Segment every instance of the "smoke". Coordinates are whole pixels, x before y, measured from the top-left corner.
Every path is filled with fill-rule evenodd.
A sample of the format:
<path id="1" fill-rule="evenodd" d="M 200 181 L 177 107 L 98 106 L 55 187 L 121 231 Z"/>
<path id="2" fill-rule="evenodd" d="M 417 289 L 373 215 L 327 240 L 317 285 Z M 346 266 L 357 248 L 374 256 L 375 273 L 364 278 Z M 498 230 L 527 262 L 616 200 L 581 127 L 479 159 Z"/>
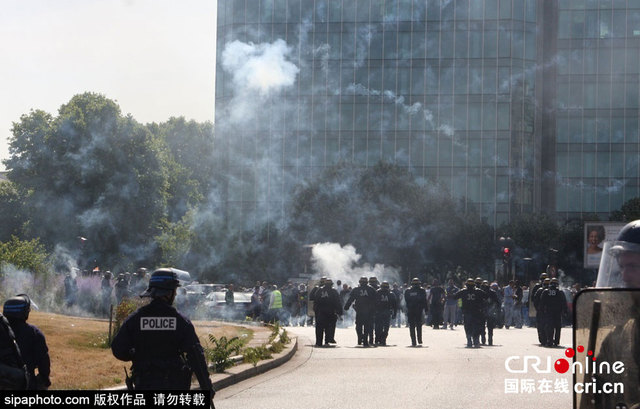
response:
<path id="1" fill-rule="evenodd" d="M 366 263 L 360 266 L 358 263 L 362 256 L 358 254 L 354 246 L 350 244 L 343 246 L 337 243 L 326 242 L 312 245 L 312 267 L 317 277 L 324 276 L 331 278 L 334 283 L 338 280 L 353 286 L 357 285 L 360 277 L 365 276 L 367 277 L 376 276 L 379 282 L 386 281 L 392 283 L 397 282 L 401 282 L 399 269 L 381 264 L 376 264 L 372 266 Z"/>
<path id="2" fill-rule="evenodd" d="M 27 294 L 32 301 L 32 307 L 36 310 L 50 311 L 58 305 L 61 294 L 55 278 L 45 274 L 36 274 L 18 268 L 11 264 L 5 263 L 0 266 L 0 296 L 3 302 L 7 299 L 18 294 Z"/>
<path id="3" fill-rule="evenodd" d="M 241 42 L 237 40 L 227 44 L 222 54 L 222 67 L 232 75 L 232 81 L 236 89 L 257 92 L 263 97 L 271 93 L 293 85 L 299 70 L 296 65 L 286 60 L 292 51 L 283 39 L 279 39 L 274 42 L 257 44 Z"/>

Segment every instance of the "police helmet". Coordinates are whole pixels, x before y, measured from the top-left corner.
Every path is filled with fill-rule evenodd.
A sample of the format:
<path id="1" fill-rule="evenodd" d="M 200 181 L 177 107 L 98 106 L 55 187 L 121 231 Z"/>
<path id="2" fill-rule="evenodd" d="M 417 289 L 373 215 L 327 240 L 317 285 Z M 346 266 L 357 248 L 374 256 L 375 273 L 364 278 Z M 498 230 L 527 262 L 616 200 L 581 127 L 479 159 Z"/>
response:
<path id="1" fill-rule="evenodd" d="M 640 220 L 635 220 L 624 226 L 620 231 L 615 241 L 605 241 L 603 249 L 597 278 L 596 287 L 624 287 L 631 288 L 640 287 L 640 271 L 636 268 L 640 263 Z M 625 268 L 620 268 L 624 264 Z"/>
<path id="2" fill-rule="evenodd" d="M 369 282 L 368 281 L 367 277 L 363 276 L 359 279 L 359 284 L 361 285 L 365 285 Z"/>
<path id="3" fill-rule="evenodd" d="M 389 289 L 390 287 L 389 283 L 387 281 L 383 281 L 381 284 L 381 288 L 384 289 Z"/>
<path id="4" fill-rule="evenodd" d="M 371 276 L 369 279 L 369 283 L 377 283 L 378 281 L 377 277 L 375 276 Z"/>
<path id="5" fill-rule="evenodd" d="M 10 319 L 17 319 L 27 321 L 31 308 L 31 301 L 27 294 L 19 294 L 5 301 L 3 308 L 3 315 Z"/>
<path id="6" fill-rule="evenodd" d="M 548 278 L 546 278 L 543 280 L 543 284 L 545 285 L 549 285 L 550 284 L 552 280 Z"/>
<path id="7" fill-rule="evenodd" d="M 143 297 L 159 297 L 171 294 L 180 284 L 176 272 L 169 268 L 162 268 L 152 272 L 149 282 L 147 290 L 139 296 Z"/>
<path id="8" fill-rule="evenodd" d="M 475 286 L 475 282 L 474 279 L 469 277 L 466 281 L 466 285 L 471 287 Z"/>
<path id="9" fill-rule="evenodd" d="M 545 272 L 544 272 L 540 274 L 540 281 L 542 281 L 548 277 L 547 273 Z"/>
<path id="10" fill-rule="evenodd" d="M 554 277 L 550 281 L 550 285 L 553 285 L 558 286 L 559 284 L 559 283 L 558 279 Z"/>
<path id="11" fill-rule="evenodd" d="M 107 271 L 105 272 L 103 277 L 107 279 L 111 279 L 112 277 L 112 273 L 109 271 Z"/>
<path id="12" fill-rule="evenodd" d="M 324 283 L 325 286 L 332 286 L 333 284 L 333 280 L 330 278 L 325 278 Z"/>
<path id="13" fill-rule="evenodd" d="M 414 285 L 418 285 L 418 287 L 421 283 L 421 280 L 420 282 L 419 278 L 416 277 L 412 279 L 411 284 Z"/>
<path id="14" fill-rule="evenodd" d="M 481 277 L 476 277 L 475 280 L 475 284 L 479 286 L 481 285 L 483 281 Z"/>
<path id="15" fill-rule="evenodd" d="M 324 285 L 326 280 L 327 280 L 327 277 L 326 276 L 322 276 L 319 280 L 319 285 L 322 286 Z"/>
<path id="16" fill-rule="evenodd" d="M 147 273 L 147 269 L 143 267 L 142 267 L 138 269 L 136 273 L 137 275 L 142 277 L 146 276 Z"/>

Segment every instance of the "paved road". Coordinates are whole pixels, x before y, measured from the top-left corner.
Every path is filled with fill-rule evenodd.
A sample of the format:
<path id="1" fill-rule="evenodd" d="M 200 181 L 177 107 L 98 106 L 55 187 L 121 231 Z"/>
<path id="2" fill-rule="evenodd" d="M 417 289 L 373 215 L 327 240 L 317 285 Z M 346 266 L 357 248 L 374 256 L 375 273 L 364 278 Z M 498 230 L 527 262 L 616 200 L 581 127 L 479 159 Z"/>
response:
<path id="1" fill-rule="evenodd" d="M 314 335 L 313 328 L 289 327 L 289 331 L 299 336 L 299 350 L 291 360 L 279 368 L 219 391 L 215 400 L 217 409 L 293 408 L 297 409 L 342 408 L 392 409 L 429 408 L 488 408 L 547 409 L 572 407 L 572 382 L 570 373 L 560 374 L 553 370 L 554 362 L 564 356 L 565 348 L 543 348 L 538 345 L 535 328 L 495 330 L 494 340 L 495 346 L 476 349 L 467 349 L 463 330 L 460 326 L 453 330 L 434 330 L 424 326 L 424 348 L 411 348 L 407 328 L 391 328 L 388 347 L 366 348 L 357 347 L 354 328 L 338 329 L 336 334 L 337 346 L 332 348 L 313 348 Z M 548 356 L 551 373 L 536 373 L 532 368 L 526 373 L 509 373 L 505 367 L 505 362 L 511 355 L 519 358 L 511 361 L 510 369 L 522 369 L 525 356 L 539 357 L 541 361 L 540 369 L 546 369 Z M 572 337 L 570 328 L 563 328 L 561 343 L 570 347 Z M 520 391 L 521 383 L 532 383 L 535 389 L 531 394 Z M 518 393 L 505 393 L 506 383 L 517 383 Z M 537 389 L 549 385 L 548 391 Z M 566 392 L 560 392 L 565 381 Z"/>

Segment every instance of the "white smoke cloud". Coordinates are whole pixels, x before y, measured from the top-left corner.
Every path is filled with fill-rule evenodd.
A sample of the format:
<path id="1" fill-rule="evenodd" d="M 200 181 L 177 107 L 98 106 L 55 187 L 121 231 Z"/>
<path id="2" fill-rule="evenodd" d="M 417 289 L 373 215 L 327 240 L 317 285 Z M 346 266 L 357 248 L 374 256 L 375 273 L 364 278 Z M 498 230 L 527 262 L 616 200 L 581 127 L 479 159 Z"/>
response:
<path id="1" fill-rule="evenodd" d="M 387 266 L 378 263 L 373 266 L 366 264 L 361 266 L 357 265 L 362 256 L 357 252 L 354 246 L 350 244 L 343 246 L 337 243 L 326 242 L 312 245 L 312 267 L 315 273 L 319 276 L 325 276 L 330 278 L 335 282 L 338 280 L 353 286 L 357 285 L 360 276 L 365 276 L 369 277 L 373 276 L 377 277 L 379 281 L 400 282 L 400 271 L 396 268 Z"/>
<path id="2" fill-rule="evenodd" d="M 222 64 L 224 69 L 232 75 L 232 83 L 241 90 L 257 91 L 262 97 L 294 84 L 299 68 L 287 59 L 291 52 L 291 48 L 281 38 L 274 42 L 257 44 L 241 42 L 237 40 L 227 44 L 222 54 Z"/>

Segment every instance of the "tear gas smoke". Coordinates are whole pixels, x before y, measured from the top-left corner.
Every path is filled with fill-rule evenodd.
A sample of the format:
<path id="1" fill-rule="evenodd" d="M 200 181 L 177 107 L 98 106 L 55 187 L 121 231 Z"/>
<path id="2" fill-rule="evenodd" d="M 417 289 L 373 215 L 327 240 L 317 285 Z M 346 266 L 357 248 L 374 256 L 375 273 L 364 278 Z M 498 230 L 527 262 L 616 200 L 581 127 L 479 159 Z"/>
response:
<path id="1" fill-rule="evenodd" d="M 352 286 L 357 286 L 360 277 L 365 276 L 368 278 L 372 276 L 376 276 L 379 282 L 387 281 L 391 284 L 395 282 L 401 283 L 400 272 L 398 269 L 380 264 L 376 264 L 373 266 L 365 263 L 362 267 L 357 264 L 361 257 L 353 246 L 349 244 L 342 246 L 337 243 L 327 243 L 312 244 L 312 267 L 314 271 L 314 278 L 318 278 L 324 276 L 331 278 L 335 284 L 339 280 Z"/>

